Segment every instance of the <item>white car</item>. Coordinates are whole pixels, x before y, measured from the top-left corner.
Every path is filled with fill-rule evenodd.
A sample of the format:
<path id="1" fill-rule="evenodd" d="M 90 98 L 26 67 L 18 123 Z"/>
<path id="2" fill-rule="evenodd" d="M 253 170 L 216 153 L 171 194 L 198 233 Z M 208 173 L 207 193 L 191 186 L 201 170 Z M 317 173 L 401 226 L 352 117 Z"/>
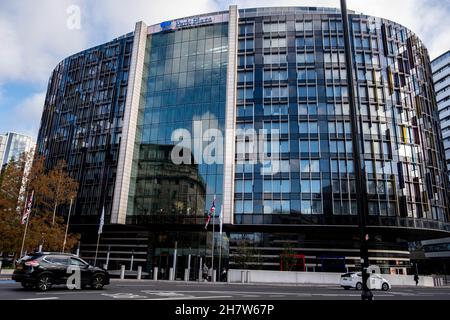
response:
<path id="1" fill-rule="evenodd" d="M 362 273 L 348 273 L 341 275 L 340 282 L 341 287 L 347 290 L 351 288 L 355 288 L 357 290 L 362 290 Z M 369 289 L 374 290 L 379 290 L 388 291 L 391 287 L 390 283 L 384 278 L 377 274 L 371 274 L 369 279 L 368 284 Z"/>

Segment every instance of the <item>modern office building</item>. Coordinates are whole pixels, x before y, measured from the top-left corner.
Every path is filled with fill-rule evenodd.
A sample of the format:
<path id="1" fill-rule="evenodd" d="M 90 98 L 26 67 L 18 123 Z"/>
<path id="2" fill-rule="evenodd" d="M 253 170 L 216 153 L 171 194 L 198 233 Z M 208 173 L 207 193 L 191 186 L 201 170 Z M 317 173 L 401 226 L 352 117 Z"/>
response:
<path id="1" fill-rule="evenodd" d="M 242 9 L 232 5 L 229 10 L 173 20 L 150 26 L 138 21 L 134 32 L 64 59 L 54 70 L 49 83 L 38 141 L 38 153 L 45 155 L 49 167 L 66 158 L 72 175 L 80 181 L 80 189 L 71 220 L 73 231 L 82 233 L 81 256 L 92 260 L 95 254 L 99 215 L 105 207 L 107 224 L 101 237 L 98 261 L 104 264 L 108 254 L 110 269 L 125 263 L 129 269 L 141 264 L 147 272 L 158 266 L 161 277 L 167 277 L 173 264 L 173 254 L 177 251 L 176 276 L 181 278 L 190 261 L 192 279 L 196 277 L 202 262 L 218 264 L 231 268 L 253 268 L 279 270 L 284 265 L 294 270 L 323 271 L 355 270 L 359 265 L 359 223 L 362 210 L 358 210 L 357 197 L 362 195 L 367 213 L 370 263 L 379 265 L 384 273 L 407 273 L 410 267 L 408 242 L 445 236 L 450 232 L 444 153 L 427 49 L 413 32 L 394 22 L 349 11 L 352 62 L 346 60 L 343 26 L 340 10 L 331 8 L 285 7 Z M 352 135 L 349 98 L 348 73 L 355 79 L 357 133 Z M 353 155 L 354 146 L 359 143 L 361 150 L 362 190 L 356 187 L 356 162 Z M 219 232 L 218 217 L 205 230 L 205 218 L 214 202 L 217 213 L 222 213 L 223 233 Z"/>
<path id="2" fill-rule="evenodd" d="M 450 50 L 443 54 L 431 62 L 437 102 L 441 124 L 442 133 L 448 172 L 450 173 Z"/>
<path id="3" fill-rule="evenodd" d="M 0 134 L 0 163 L 3 164 L 3 158 L 6 146 L 7 136 L 6 134 Z"/>
<path id="4" fill-rule="evenodd" d="M 13 159 L 18 160 L 23 153 L 32 151 L 35 147 L 35 143 L 32 137 L 27 135 L 22 134 L 13 132 L 8 132 L 5 134 L 0 134 L 0 159 L 2 166 L 6 164 Z"/>

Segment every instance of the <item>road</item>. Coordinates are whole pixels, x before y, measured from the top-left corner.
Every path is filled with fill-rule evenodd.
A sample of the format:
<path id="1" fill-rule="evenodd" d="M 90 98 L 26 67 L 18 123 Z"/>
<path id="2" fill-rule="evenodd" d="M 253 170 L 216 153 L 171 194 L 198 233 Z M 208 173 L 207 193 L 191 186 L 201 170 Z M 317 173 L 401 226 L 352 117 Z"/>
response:
<path id="1" fill-rule="evenodd" d="M 112 284 L 99 291 L 91 290 L 69 290 L 63 286 L 58 286 L 47 292 L 28 291 L 23 289 L 20 285 L 10 280 L 0 279 L 0 300 L 263 300 L 267 301 L 276 300 L 360 300 L 360 292 L 353 290 L 345 290 L 337 286 L 307 286 L 273 285 L 258 285 L 215 283 L 193 283 L 159 281 L 112 280 Z M 397 287 L 387 292 L 375 291 L 374 296 L 375 300 L 450 300 L 450 287 L 431 288 Z"/>

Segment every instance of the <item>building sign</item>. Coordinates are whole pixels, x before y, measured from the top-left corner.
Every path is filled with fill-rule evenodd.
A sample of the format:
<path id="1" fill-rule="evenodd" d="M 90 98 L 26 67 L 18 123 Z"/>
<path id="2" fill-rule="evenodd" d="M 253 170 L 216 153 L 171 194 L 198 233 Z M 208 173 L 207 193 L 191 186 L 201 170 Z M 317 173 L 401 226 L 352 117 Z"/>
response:
<path id="1" fill-rule="evenodd" d="M 162 31 L 167 31 L 172 29 L 172 21 L 164 21 L 166 22 L 162 22 L 160 25 Z"/>
<path id="2" fill-rule="evenodd" d="M 208 25 L 219 23 L 228 22 L 229 17 L 228 13 L 223 12 L 223 13 L 214 14 L 209 16 L 200 16 L 188 18 L 183 18 L 175 20 L 171 20 L 150 26 L 149 26 L 147 31 L 149 35 L 150 34 L 161 32 L 167 32 L 174 31 L 178 29 L 182 29 Z"/>
<path id="3" fill-rule="evenodd" d="M 180 28 L 192 27 L 202 25 L 214 23 L 212 17 L 196 17 L 194 18 L 185 19 L 177 20 L 176 23 L 176 27 L 177 29 Z"/>
<path id="4" fill-rule="evenodd" d="M 183 19 L 172 21 L 166 21 L 161 23 L 160 25 L 161 31 L 168 31 L 172 30 L 177 29 L 192 27 L 213 23 L 213 18 L 211 17 L 195 17 L 193 18 Z"/>

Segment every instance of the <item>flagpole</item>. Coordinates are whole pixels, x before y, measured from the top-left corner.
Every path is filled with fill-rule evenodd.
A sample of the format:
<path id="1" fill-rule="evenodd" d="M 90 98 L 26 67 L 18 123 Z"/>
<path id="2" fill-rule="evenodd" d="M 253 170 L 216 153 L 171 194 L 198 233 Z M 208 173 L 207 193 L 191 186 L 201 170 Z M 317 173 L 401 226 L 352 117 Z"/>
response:
<path id="1" fill-rule="evenodd" d="M 211 277 L 211 281 L 214 282 L 213 280 L 214 274 L 214 256 L 215 238 L 215 212 L 213 212 L 213 223 L 212 242 L 211 259 L 211 268 L 212 272 Z"/>
<path id="2" fill-rule="evenodd" d="M 105 210 L 104 205 L 102 211 L 102 212 L 99 225 L 97 241 L 96 248 L 94 263 L 94 266 L 96 266 L 97 259 L 98 253 L 98 249 L 99 245 L 100 237 L 103 231 L 104 219 L 105 214 Z"/>
<path id="3" fill-rule="evenodd" d="M 27 218 L 27 221 L 26 221 L 24 233 L 22 243 L 20 254 L 20 257 L 18 258 L 21 258 L 23 253 L 27 231 L 30 218 L 31 212 L 30 213 Z"/>
<path id="4" fill-rule="evenodd" d="M 64 240 L 63 244 L 62 253 L 64 253 L 65 249 L 69 226 L 71 213 L 73 202 L 73 198 L 71 198 L 67 222 L 65 233 Z"/>
<path id="5" fill-rule="evenodd" d="M 94 262 L 94 266 L 96 266 L 97 257 L 98 253 L 98 249 L 99 245 L 100 237 L 101 234 L 99 233 L 98 235 L 96 247 L 95 257 Z"/>
<path id="6" fill-rule="evenodd" d="M 31 197 L 31 201 L 30 202 L 27 195 L 23 216 L 20 218 L 23 219 L 24 215 L 27 214 L 25 227 L 24 232 L 21 249 L 20 254 L 20 259 L 22 257 L 25 244 L 25 241 L 28 227 L 30 218 L 31 218 L 31 202 L 33 198 L 34 194 L 34 190 L 33 189 Z M 29 209 L 30 206 L 30 211 Z"/>
<path id="7" fill-rule="evenodd" d="M 219 233 L 220 237 L 219 246 L 219 263 L 218 267 L 219 279 L 219 283 L 221 280 L 221 267 L 222 249 L 222 240 L 223 236 L 222 235 L 222 230 L 223 210 L 223 206 L 222 204 L 219 219 L 219 223 L 220 229 Z"/>

